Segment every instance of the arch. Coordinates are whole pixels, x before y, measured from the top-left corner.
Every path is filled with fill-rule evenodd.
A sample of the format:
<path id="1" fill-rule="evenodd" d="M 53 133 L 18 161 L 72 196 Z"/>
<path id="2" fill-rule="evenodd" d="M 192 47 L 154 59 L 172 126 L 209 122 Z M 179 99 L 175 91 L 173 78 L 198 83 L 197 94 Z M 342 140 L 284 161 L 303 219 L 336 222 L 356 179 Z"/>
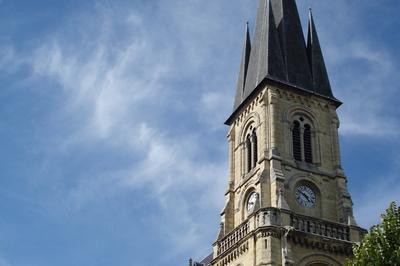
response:
<path id="1" fill-rule="evenodd" d="M 260 198 L 260 194 L 259 192 L 254 185 L 251 185 L 245 190 L 241 193 L 238 204 L 239 204 L 239 211 L 241 208 L 241 212 L 242 220 L 243 221 L 248 217 L 247 208 L 247 202 L 249 198 L 252 193 L 257 193 L 258 195 L 258 205 L 257 203 L 255 207 L 256 209 L 259 205 Z"/>
<path id="2" fill-rule="evenodd" d="M 288 111 L 286 111 L 283 115 L 285 116 L 283 117 L 284 121 L 292 122 L 296 116 L 297 115 L 302 115 L 308 119 L 311 123 L 313 128 L 319 128 L 320 124 L 316 116 L 311 109 L 300 105 L 296 105 L 286 110 Z"/>
<path id="3" fill-rule="evenodd" d="M 240 153 L 241 159 L 241 174 L 244 175 L 249 173 L 257 166 L 258 158 L 258 146 L 259 144 L 257 136 L 257 131 L 260 125 L 260 118 L 258 113 L 252 112 L 247 118 L 244 124 L 240 131 L 240 137 L 239 145 L 241 145 Z"/>
<path id="4" fill-rule="evenodd" d="M 308 176 L 306 176 L 302 173 L 297 173 L 287 178 L 285 182 L 285 186 L 287 187 L 294 186 L 298 182 L 303 181 L 307 182 L 312 183 L 320 190 L 321 190 L 321 186 L 322 184 L 321 180 L 317 179 L 313 179 Z"/>
<path id="5" fill-rule="evenodd" d="M 258 128 L 261 122 L 260 116 L 258 113 L 254 112 L 250 113 L 243 124 L 242 128 L 240 129 L 239 138 L 239 143 L 243 143 L 245 140 L 249 130 L 252 125 L 253 125 L 253 128 Z"/>
<path id="6" fill-rule="evenodd" d="M 308 255 L 302 258 L 299 263 L 300 266 L 340 266 L 343 264 L 328 255 L 324 254 L 311 254 L 313 255 Z"/>
<path id="7" fill-rule="evenodd" d="M 311 164 L 315 163 L 319 160 L 314 160 L 320 153 L 318 152 L 319 148 L 319 143 L 317 133 L 318 123 L 313 113 L 309 110 L 303 107 L 296 107 L 289 109 L 286 115 L 287 120 L 290 124 L 290 133 L 289 135 L 292 140 L 288 146 L 289 153 L 295 161 L 308 163 Z"/>
<path id="8" fill-rule="evenodd" d="M 247 210 L 247 202 L 251 194 L 256 193 L 256 192 L 255 188 L 250 188 L 245 192 L 244 196 L 245 195 L 243 199 L 243 202 L 241 203 L 242 209 L 242 215 L 244 221 L 246 219 L 248 215 Z"/>
<path id="9" fill-rule="evenodd" d="M 305 175 L 301 173 L 296 174 L 291 176 L 286 180 L 284 185 L 288 189 L 285 189 L 285 197 L 289 206 L 291 210 L 301 213 L 308 216 L 322 217 L 323 213 L 323 207 L 325 202 L 322 196 L 323 190 L 323 185 L 322 181 L 317 178 L 313 178 L 309 176 L 305 176 Z M 315 205 L 311 207 L 307 208 L 302 205 L 297 201 L 296 196 L 296 189 L 301 186 L 306 186 L 312 189 L 315 195 Z"/>
<path id="10" fill-rule="evenodd" d="M 321 190 L 318 185 L 317 186 L 314 182 L 304 178 L 303 178 L 295 182 L 293 187 L 296 188 L 300 186 L 304 185 L 308 186 L 312 188 L 317 197 L 317 201 L 320 202 L 321 194 Z"/>
<path id="11" fill-rule="evenodd" d="M 256 183 L 259 181 L 255 179 L 250 179 L 245 185 L 245 187 L 240 190 L 240 194 L 239 197 L 236 207 L 237 210 L 240 210 L 240 208 L 242 205 L 244 198 L 248 196 L 249 191 L 253 189 L 255 191 L 257 191 L 256 187 Z"/>

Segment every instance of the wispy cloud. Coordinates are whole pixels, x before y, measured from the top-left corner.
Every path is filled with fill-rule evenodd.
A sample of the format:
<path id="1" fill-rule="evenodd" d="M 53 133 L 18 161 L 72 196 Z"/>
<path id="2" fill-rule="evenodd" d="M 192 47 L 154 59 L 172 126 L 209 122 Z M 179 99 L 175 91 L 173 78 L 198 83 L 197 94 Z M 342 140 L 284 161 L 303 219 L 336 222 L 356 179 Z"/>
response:
<path id="1" fill-rule="evenodd" d="M 373 225 L 380 223 L 380 215 L 383 214 L 388 207 L 391 202 L 395 201 L 400 205 L 400 186 L 397 176 L 381 176 L 383 177 L 376 178 L 375 182 L 371 183 L 364 188 L 362 194 L 356 200 L 358 204 L 355 205 L 355 216 L 359 224 L 364 227 L 368 229 Z"/>
<path id="2" fill-rule="evenodd" d="M 9 44 L 0 44 L 0 69 L 2 72 L 11 73 L 15 71 L 20 65 L 20 63 L 18 59 L 15 54 L 15 50 L 13 46 Z"/>
<path id="3" fill-rule="evenodd" d="M 398 79 L 396 73 L 396 66 L 391 57 L 384 49 L 365 42 L 364 43 L 354 42 L 348 45 L 347 49 L 341 52 L 346 55 L 341 61 L 338 65 L 350 65 L 338 74 L 341 79 L 338 83 L 342 87 L 338 92 L 350 101 L 343 108 L 341 112 L 342 118 L 342 134 L 355 135 L 380 136 L 385 135 L 392 136 L 396 135 L 400 128 L 400 122 L 394 110 L 387 105 L 392 102 L 398 90 Z M 346 69 L 350 67 L 353 68 L 353 72 L 345 73 Z"/>
<path id="4" fill-rule="evenodd" d="M 199 67 L 204 67 L 204 42 L 198 45 L 195 38 L 182 37 L 183 42 L 179 48 L 165 43 L 160 44 L 151 32 L 143 31 L 143 18 L 137 13 L 133 11 L 115 19 L 112 12 L 98 7 L 101 29 L 95 37 L 90 30 L 92 21 L 79 21 L 84 27 L 80 28 L 79 35 L 64 36 L 63 31 L 48 37 L 24 61 L 33 68 L 33 79 L 54 81 L 54 89 L 60 89 L 67 99 L 66 105 L 57 112 L 68 114 L 65 123 L 73 129 L 58 137 L 57 143 L 64 149 L 73 149 L 81 145 L 92 147 L 105 141 L 116 149 L 124 149 L 132 158 L 132 165 L 122 168 L 118 167 L 107 172 L 80 177 L 75 186 L 62 193 L 66 197 L 63 201 L 69 211 L 78 210 L 99 199 L 99 195 L 116 195 L 121 190 L 146 188 L 161 207 L 159 215 L 165 218 L 165 225 L 162 229 L 172 243 L 173 252 L 178 253 L 190 250 L 199 250 L 204 253 L 203 249 L 195 246 L 206 242 L 204 230 L 213 233 L 217 228 L 206 228 L 198 222 L 192 209 L 196 207 L 200 210 L 211 208 L 218 210 L 222 204 L 223 188 L 225 184 L 226 166 L 223 155 L 214 161 L 202 158 L 201 154 L 207 152 L 202 144 L 206 140 L 195 130 L 182 132 L 174 127 L 163 127 L 169 123 L 179 123 L 181 113 L 190 108 L 191 116 L 196 119 L 205 115 L 204 123 L 213 123 L 209 116 L 216 112 L 222 98 L 220 94 L 210 93 L 199 85 L 200 90 L 193 99 L 193 106 L 206 108 L 192 109 L 188 106 L 181 110 L 175 105 L 182 101 L 173 84 L 175 77 L 185 80 L 185 75 L 191 76 Z M 112 38 L 113 31 L 122 29 L 125 37 L 118 42 Z M 188 28 L 182 25 L 176 34 L 194 34 L 194 28 L 188 32 Z M 195 26 L 200 18 L 188 17 L 184 23 Z M 50 156 L 58 151 L 59 147 L 55 147 Z M 185 3 L 181 8 L 190 8 Z M 199 31 L 203 31 L 205 27 L 199 27 Z M 176 65 L 180 60 L 183 66 Z M 192 241 L 188 243 L 188 235 Z"/>
<path id="5" fill-rule="evenodd" d="M 390 44 L 372 39 L 366 28 L 360 22 L 363 18 L 356 7 L 358 3 L 349 3 L 345 1 L 338 1 L 334 3 L 315 3 L 319 10 L 315 14 L 323 48 L 335 96 L 345 103 L 339 110 L 341 121 L 341 134 L 349 136 L 357 136 L 376 137 L 387 136 L 393 138 L 400 128 L 399 112 L 391 107 L 399 90 L 400 79 L 396 72 L 399 66 L 396 60 L 396 56 L 390 48 Z M 372 3 L 368 3 L 362 8 L 375 8 Z M 331 21 L 341 21 L 332 25 Z"/>

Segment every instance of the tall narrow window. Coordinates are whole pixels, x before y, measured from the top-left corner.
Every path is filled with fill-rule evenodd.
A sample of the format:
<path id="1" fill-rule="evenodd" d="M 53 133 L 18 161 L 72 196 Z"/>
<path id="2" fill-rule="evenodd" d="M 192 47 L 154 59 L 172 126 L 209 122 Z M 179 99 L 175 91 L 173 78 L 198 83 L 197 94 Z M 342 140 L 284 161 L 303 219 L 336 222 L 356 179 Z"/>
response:
<path id="1" fill-rule="evenodd" d="M 251 147 L 251 143 L 250 136 L 249 134 L 246 140 L 246 147 L 247 163 L 247 172 L 250 172 L 252 168 L 252 164 L 251 153 L 252 155 Z"/>
<path id="2" fill-rule="evenodd" d="M 253 152 L 253 166 L 254 168 L 257 164 L 258 160 L 258 143 L 256 131 L 254 130 L 252 134 L 252 138 Z"/>
<path id="3" fill-rule="evenodd" d="M 305 161 L 308 163 L 312 163 L 313 161 L 312 146 L 311 129 L 310 125 L 306 124 L 304 127 L 304 137 L 303 135 L 304 141 L 304 151 Z"/>
<path id="4" fill-rule="evenodd" d="M 294 121 L 293 126 L 292 134 L 293 144 L 293 155 L 295 160 L 300 161 L 302 160 L 302 153 L 300 131 L 300 124 L 298 121 Z"/>

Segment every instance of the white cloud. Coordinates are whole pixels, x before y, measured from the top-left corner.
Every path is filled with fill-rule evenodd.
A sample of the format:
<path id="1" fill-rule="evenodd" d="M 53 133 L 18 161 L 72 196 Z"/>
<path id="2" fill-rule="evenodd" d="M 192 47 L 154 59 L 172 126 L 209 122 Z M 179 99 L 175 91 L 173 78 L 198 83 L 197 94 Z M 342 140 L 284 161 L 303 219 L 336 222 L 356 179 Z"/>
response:
<path id="1" fill-rule="evenodd" d="M 314 13 L 322 47 L 330 76 L 334 95 L 345 103 L 339 110 L 341 121 L 341 133 L 350 136 L 365 136 L 369 137 L 384 136 L 392 137 L 400 128 L 400 121 L 394 108 L 389 107 L 396 103 L 392 100 L 398 95 L 400 80 L 397 74 L 398 65 L 396 60 L 396 56 L 390 48 L 390 44 L 372 38 L 369 29 L 365 29 L 364 25 L 359 23 L 363 20 L 363 14 L 353 8 L 357 4 L 344 1 L 336 1 L 334 2 L 323 2 L 315 3 L 317 8 Z M 340 21 L 340 23 L 331 24 L 331 21 Z"/>
<path id="2" fill-rule="evenodd" d="M 396 73 L 395 66 L 389 54 L 383 50 L 385 48 L 372 47 L 372 44 L 366 43 L 353 42 L 348 45 L 347 49 L 342 49 L 341 54 L 342 59 L 337 59 L 339 66 L 351 65 L 349 68 L 354 68 L 352 73 L 343 73 L 337 72 L 340 80 L 336 83 L 342 86 L 338 91 L 342 98 L 347 99 L 344 106 L 340 109 L 342 120 L 342 125 L 341 132 L 347 135 L 386 136 L 394 136 L 400 129 L 400 121 L 396 115 L 388 105 L 393 100 L 396 95 L 398 80 Z M 357 65 L 351 64 L 358 61 Z"/>
<path id="3" fill-rule="evenodd" d="M 363 191 L 362 195 L 357 195 L 355 209 L 355 216 L 359 224 L 364 227 L 368 229 L 373 225 L 377 224 L 381 221 L 380 219 L 380 215 L 383 214 L 388 207 L 391 202 L 395 201 L 400 205 L 400 185 L 398 181 L 398 177 L 389 176 L 385 176 L 378 178 L 376 178 L 374 183 L 366 185 Z"/>
<path id="4" fill-rule="evenodd" d="M 13 46 L 9 44 L 1 44 L 0 42 L 0 70 L 5 73 L 12 73 L 21 66 L 21 62 L 20 58 L 17 57 L 16 54 L 15 50 Z"/>
<path id="5" fill-rule="evenodd" d="M 167 83 L 170 79 L 176 77 L 185 78 L 185 74 L 190 73 L 204 64 L 204 43 L 197 43 L 196 39 L 180 36 L 184 41 L 181 47 L 176 47 L 174 43 L 157 43 L 152 33 L 143 31 L 143 18 L 135 12 L 127 12 L 126 16 L 120 16 L 117 22 L 127 29 L 124 33 L 126 39 L 116 42 L 110 36 L 114 30 L 120 30 L 109 17 L 113 15 L 112 11 L 103 12 L 98 8 L 99 15 L 104 21 L 99 24 L 107 26 L 95 37 L 85 30 L 85 26 L 80 29 L 80 36 L 66 37 L 61 32 L 50 37 L 39 46 L 27 61 L 31 64 L 36 79 L 52 79 L 67 98 L 67 105 L 59 111 L 68 113 L 68 123 L 75 124 L 73 133 L 59 137 L 59 145 L 66 149 L 83 145 L 95 145 L 104 141 L 109 145 L 128 150 L 141 160 L 132 160 L 132 166 L 101 173 L 94 177 L 90 175 L 82 177 L 74 188 L 66 193 L 67 197 L 64 203 L 68 210 L 79 210 L 86 207 L 104 193 L 117 194 L 119 189 L 144 188 L 150 190 L 153 198 L 158 200 L 161 210 L 160 216 L 165 216 L 166 224 L 163 228 L 177 253 L 190 250 L 198 250 L 199 241 L 205 241 L 204 227 L 196 219 L 196 213 L 191 210 L 195 205 L 202 210 L 212 209 L 217 210 L 222 207 L 223 194 L 226 178 L 226 167 L 223 156 L 218 160 L 211 161 L 200 157 L 205 147 L 200 144 L 203 140 L 195 130 L 182 133 L 168 130 L 158 124 L 157 116 L 159 112 L 164 112 L 162 119 L 180 120 L 168 114 L 168 106 L 174 106 L 176 89 Z M 221 95 L 206 94 L 193 102 L 194 107 L 206 104 L 206 108 L 211 113 L 217 110 Z M 196 30 L 189 31 L 182 25 L 188 23 L 194 26 L 200 23 L 197 18 L 187 17 L 182 23 L 177 35 L 195 34 Z M 90 28 L 90 21 L 80 21 L 80 25 L 86 25 Z M 194 118 L 200 110 L 190 109 Z M 216 232 L 216 228 L 207 228 L 208 232 Z M 203 25 L 198 31 L 206 31 Z M 187 239 L 189 235 L 192 240 L 190 244 Z M 181 60 L 182 66 L 176 64 Z M 191 6 L 184 4 L 185 8 Z M 92 38 L 90 42 L 85 41 Z"/>

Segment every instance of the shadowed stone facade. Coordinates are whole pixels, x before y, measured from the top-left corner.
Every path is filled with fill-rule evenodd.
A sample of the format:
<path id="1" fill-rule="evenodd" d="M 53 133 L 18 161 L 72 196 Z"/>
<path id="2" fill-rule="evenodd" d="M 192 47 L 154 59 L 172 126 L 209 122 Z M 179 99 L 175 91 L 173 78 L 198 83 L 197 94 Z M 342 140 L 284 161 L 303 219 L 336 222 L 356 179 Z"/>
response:
<path id="1" fill-rule="evenodd" d="M 249 31 L 247 26 L 233 112 L 226 123 L 230 128 L 228 134 L 229 156 L 229 178 L 225 198 L 225 206 L 221 214 L 221 228 L 217 239 L 213 246 L 213 254 L 200 264 L 190 263 L 194 265 L 232 266 L 297 265 L 343 265 L 346 258 L 351 255 L 353 243 L 361 240 L 365 230 L 357 226 L 353 215 L 351 198 L 347 188 L 347 178 L 342 169 L 338 135 L 339 121 L 336 110 L 342 104 L 333 95 L 313 19 L 310 11 L 307 46 L 304 39 L 295 0 L 260 0 L 253 45 L 250 41 Z"/>

